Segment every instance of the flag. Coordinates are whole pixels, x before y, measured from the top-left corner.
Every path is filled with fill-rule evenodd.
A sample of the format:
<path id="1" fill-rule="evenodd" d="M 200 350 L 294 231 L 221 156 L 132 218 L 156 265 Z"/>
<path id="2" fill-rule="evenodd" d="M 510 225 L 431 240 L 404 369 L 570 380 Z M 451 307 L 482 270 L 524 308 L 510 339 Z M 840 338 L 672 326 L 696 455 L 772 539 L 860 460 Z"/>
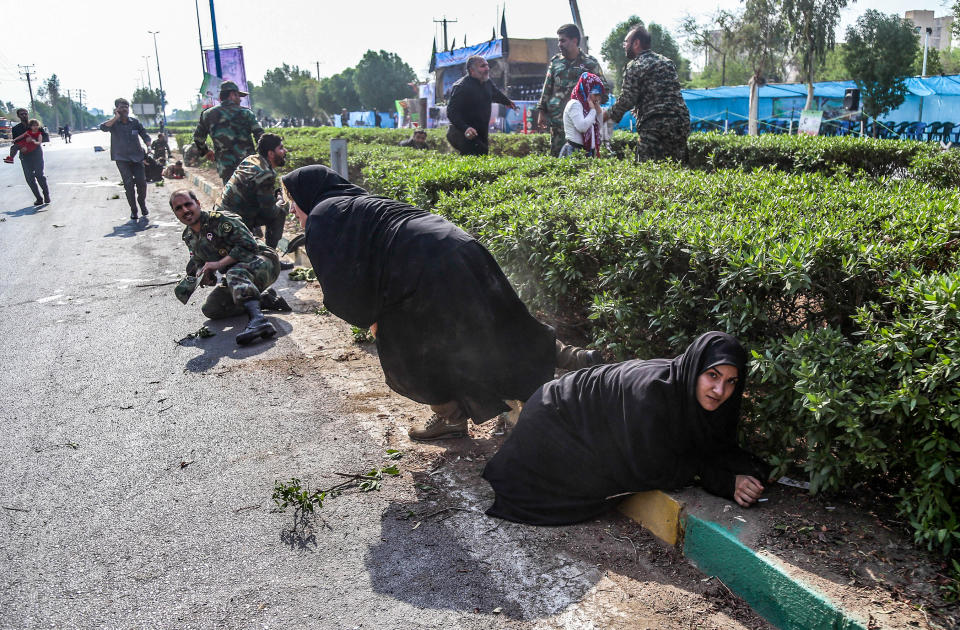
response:
<path id="1" fill-rule="evenodd" d="M 434 37 L 432 51 L 429 66 L 428 72 L 434 72 L 436 68 L 436 60 L 437 48 L 436 37 Z"/>
<path id="2" fill-rule="evenodd" d="M 456 49 L 456 41 L 455 36 L 451 43 L 451 51 Z"/>
<path id="3" fill-rule="evenodd" d="M 492 33 L 490 41 L 494 41 L 496 38 L 496 31 L 494 27 L 492 30 Z"/>
<path id="4" fill-rule="evenodd" d="M 507 30 L 505 18 L 505 6 L 502 13 L 502 16 L 500 30 L 500 35 L 503 41 L 502 44 L 502 54 L 504 57 L 508 57 L 509 48 Z"/>

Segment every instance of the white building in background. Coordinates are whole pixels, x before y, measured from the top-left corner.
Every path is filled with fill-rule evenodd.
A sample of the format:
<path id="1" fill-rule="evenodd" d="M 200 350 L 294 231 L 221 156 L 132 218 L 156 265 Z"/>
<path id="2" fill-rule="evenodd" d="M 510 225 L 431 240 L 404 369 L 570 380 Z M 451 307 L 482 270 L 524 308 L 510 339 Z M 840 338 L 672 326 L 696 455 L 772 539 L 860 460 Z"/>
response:
<path id="1" fill-rule="evenodd" d="M 953 16 L 934 17 L 934 11 L 922 10 L 905 11 L 904 17 L 918 27 L 922 29 L 931 28 L 932 32 L 930 36 L 929 43 L 930 48 L 935 48 L 941 51 L 945 51 L 951 49 L 952 37 L 951 31 L 954 20 Z M 921 31 L 921 43 L 923 36 L 923 31 Z"/>

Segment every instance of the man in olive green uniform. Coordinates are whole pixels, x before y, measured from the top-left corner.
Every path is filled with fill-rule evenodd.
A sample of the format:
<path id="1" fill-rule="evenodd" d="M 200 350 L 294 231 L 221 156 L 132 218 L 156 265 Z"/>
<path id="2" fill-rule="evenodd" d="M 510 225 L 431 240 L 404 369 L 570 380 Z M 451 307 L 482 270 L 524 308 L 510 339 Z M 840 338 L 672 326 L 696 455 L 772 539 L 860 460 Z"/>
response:
<path id="1" fill-rule="evenodd" d="M 560 27 L 557 32 L 560 52 L 550 60 L 540 100 L 537 106 L 538 127 L 549 124 L 551 139 L 551 153 L 554 157 L 558 156 L 566 140 L 563 125 L 563 111 L 582 73 L 589 72 L 598 75 L 604 82 L 605 93 L 609 94 L 610 90 L 599 63 L 595 58 L 581 51 L 579 47 L 581 35 L 577 25 L 568 24 Z"/>
<path id="2" fill-rule="evenodd" d="M 619 122 L 625 112 L 631 108 L 636 119 L 638 136 L 637 161 L 668 158 L 683 162 L 687 160 L 687 139 L 690 128 L 690 113 L 683 99 L 676 69 L 671 60 L 650 50 L 650 36 L 644 27 L 637 25 L 627 35 L 623 43 L 629 61 L 625 69 L 621 92 L 614 106 L 606 112 L 604 118 Z"/>
<path id="3" fill-rule="evenodd" d="M 223 281 L 208 296 L 201 309 L 204 315 L 210 319 L 219 319 L 247 313 L 250 322 L 236 338 L 238 345 L 245 345 L 261 337 L 270 338 L 276 334 L 276 329 L 262 314 L 261 307 L 283 310 L 277 302 L 287 303 L 267 289 L 279 276 L 279 261 L 276 252 L 256 240 L 238 217 L 228 213 L 203 211 L 193 190 L 182 189 L 174 192 L 168 200 L 178 220 L 186 226 L 182 235 L 191 255 L 186 268 L 186 276 L 175 288 L 175 295 L 185 305 L 197 286 L 208 286 L 216 284 L 216 271 L 224 275 Z"/>
<path id="4" fill-rule="evenodd" d="M 284 166 L 286 150 L 283 146 L 280 136 L 270 133 L 265 133 L 259 139 L 256 154 L 244 158 L 226 183 L 219 202 L 214 210 L 230 212 L 239 216 L 250 231 L 262 226 L 266 228 L 266 245 L 275 249 L 282 235 L 284 223 L 288 211 L 277 201 L 275 193 L 277 187 L 275 167 Z"/>
<path id="5" fill-rule="evenodd" d="M 255 143 L 264 132 L 251 110 L 240 105 L 240 99 L 248 94 L 240 91 L 235 82 L 225 80 L 220 87 L 220 104 L 202 112 L 194 134 L 194 142 L 200 153 L 216 163 L 218 173 L 223 183 L 227 182 L 236 168 L 245 157 L 255 153 Z M 213 150 L 208 149 L 205 141 L 208 134 L 212 138 Z"/>

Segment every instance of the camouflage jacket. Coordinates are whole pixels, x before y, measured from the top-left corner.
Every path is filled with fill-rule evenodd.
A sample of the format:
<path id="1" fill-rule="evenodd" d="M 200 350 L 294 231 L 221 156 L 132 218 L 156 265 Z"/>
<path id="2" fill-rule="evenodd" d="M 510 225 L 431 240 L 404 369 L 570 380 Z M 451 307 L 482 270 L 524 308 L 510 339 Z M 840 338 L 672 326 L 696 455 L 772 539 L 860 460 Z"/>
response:
<path id="1" fill-rule="evenodd" d="M 276 174 L 268 160 L 257 154 L 244 157 L 224 187 L 218 209 L 236 214 L 243 218 L 247 218 L 255 215 L 262 209 L 269 209 L 276 205 L 275 191 L 276 181 Z"/>
<path id="2" fill-rule="evenodd" d="M 562 126 L 563 111 L 579 78 L 583 72 L 590 72 L 599 76 L 603 81 L 606 92 L 610 94 L 610 87 L 602 72 L 599 62 L 593 57 L 581 51 L 575 59 L 567 60 L 561 52 L 551 58 L 537 109 L 544 112 L 553 126 Z"/>
<path id="3" fill-rule="evenodd" d="M 172 155 L 168 142 L 157 138 L 150 145 L 153 157 L 157 159 L 166 159 Z"/>
<path id="4" fill-rule="evenodd" d="M 676 69 L 673 62 L 665 56 L 646 50 L 628 63 L 624 72 L 623 84 L 620 95 L 611 110 L 611 118 L 618 123 L 626 111 L 631 109 L 640 127 L 649 118 L 663 116 L 689 118 L 689 111 L 683 99 Z"/>
<path id="5" fill-rule="evenodd" d="M 220 175 L 239 164 L 245 157 L 256 152 L 255 143 L 264 132 L 251 110 L 227 101 L 202 112 L 194 134 L 194 142 L 202 156 L 209 151 L 205 142 L 207 135 L 211 137 L 216 158 L 217 168 Z"/>
<path id="6" fill-rule="evenodd" d="M 188 276 L 193 276 L 207 262 L 216 262 L 229 255 L 240 263 L 251 262 L 267 246 L 258 242 L 239 218 L 233 214 L 215 211 L 211 212 L 201 211 L 200 232 L 196 232 L 189 226 L 185 227 L 182 238 L 190 253 L 190 258 L 186 270 Z"/>

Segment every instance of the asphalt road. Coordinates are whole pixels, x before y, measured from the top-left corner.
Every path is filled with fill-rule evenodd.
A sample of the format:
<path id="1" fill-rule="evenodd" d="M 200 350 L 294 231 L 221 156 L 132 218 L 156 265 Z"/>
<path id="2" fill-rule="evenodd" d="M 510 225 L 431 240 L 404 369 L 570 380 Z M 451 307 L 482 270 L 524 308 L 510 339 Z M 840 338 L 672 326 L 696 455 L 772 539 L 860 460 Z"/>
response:
<path id="1" fill-rule="evenodd" d="M 18 165 L 0 165 L 0 246 L 3 362 L 0 391 L 0 628 L 291 628 L 688 627 L 697 620 L 712 627 L 745 628 L 691 586 L 702 577 L 684 564 L 635 556 L 629 542 L 614 542 L 605 533 L 627 527 L 620 516 L 579 528 L 532 528 L 498 522 L 481 514 L 491 495 L 477 476 L 481 465 L 468 456 L 430 476 L 413 470 L 413 452 L 399 462 L 404 475 L 386 480 L 382 492 L 342 494 L 325 505 L 305 538 L 288 534 L 292 513 L 275 511 L 271 498 L 274 482 L 297 476 L 321 484 L 338 482 L 337 472 L 359 472 L 384 462 L 384 450 L 398 434 L 384 418 L 406 407 L 394 398 L 362 412 L 331 372 L 311 368 L 314 353 L 349 341 L 349 330 L 335 321 L 318 330 L 316 304 L 284 279 L 278 285 L 299 312 L 271 318 L 281 332 L 275 339 L 239 350 L 232 340 L 242 319 L 209 324 L 216 337 L 175 343 L 205 323 L 196 300 L 184 307 L 173 296 L 171 283 L 187 261 L 180 228 L 165 202 L 172 184 L 148 190 L 149 221 L 131 222 L 116 169 L 105 152 L 94 152 L 93 145 L 110 143 L 106 133 L 77 133 L 69 146 L 56 139 L 44 149 L 53 203 L 35 209 Z M 611 552 L 631 563 L 627 569 L 600 556 Z M 567 544 L 567 536 L 596 543 L 589 547 Z M 367 381 L 383 383 L 370 367 Z M 430 516 L 447 504 L 459 509 Z"/>

